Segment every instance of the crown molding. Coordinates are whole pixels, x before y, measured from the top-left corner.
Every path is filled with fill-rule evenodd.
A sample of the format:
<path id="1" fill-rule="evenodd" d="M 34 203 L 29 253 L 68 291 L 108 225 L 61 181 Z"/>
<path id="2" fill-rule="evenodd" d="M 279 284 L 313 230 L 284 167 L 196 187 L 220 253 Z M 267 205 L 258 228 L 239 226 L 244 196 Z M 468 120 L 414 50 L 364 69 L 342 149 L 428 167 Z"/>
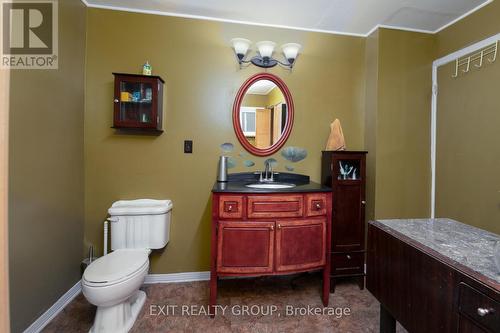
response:
<path id="1" fill-rule="evenodd" d="M 275 28 L 285 29 L 309 32 L 313 32 L 358 37 L 368 37 L 375 31 L 381 28 L 397 30 L 430 34 L 436 34 L 445 29 L 458 22 L 482 8 L 493 2 L 495 0 L 489 0 L 481 4 L 450 22 L 433 31 L 422 29 L 416 29 L 393 25 L 377 24 L 365 34 L 361 33 L 353 33 L 341 31 L 319 29 L 315 29 L 283 25 L 279 25 L 253 22 L 249 21 L 225 19 L 213 17 L 178 13 L 153 10 L 145 10 L 126 7 L 105 5 L 101 5 L 89 3 L 88 0 L 81 0 L 83 4 L 90 8 L 104 9 L 111 10 L 153 15 L 166 16 L 213 21 L 218 22 L 248 25 Z"/>
<path id="2" fill-rule="evenodd" d="M 163 16 L 167 16 L 194 19 L 237 24 L 284 29 L 311 32 L 342 35 L 358 37 L 366 37 L 366 34 L 344 32 L 319 29 L 314 29 L 290 26 L 261 23 L 241 20 L 237 20 L 225 19 L 213 17 L 178 13 L 153 10 L 145 10 L 133 8 L 103 5 L 98 5 L 89 3 L 86 5 L 90 8 L 104 9 L 111 10 L 145 14 L 149 14 Z"/>

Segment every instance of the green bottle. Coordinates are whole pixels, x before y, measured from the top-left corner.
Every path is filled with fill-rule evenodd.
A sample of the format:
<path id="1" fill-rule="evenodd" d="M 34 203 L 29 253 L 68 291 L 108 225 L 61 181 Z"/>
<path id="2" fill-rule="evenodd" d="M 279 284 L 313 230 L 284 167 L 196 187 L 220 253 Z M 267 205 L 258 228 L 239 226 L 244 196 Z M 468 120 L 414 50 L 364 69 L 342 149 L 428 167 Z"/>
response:
<path id="1" fill-rule="evenodd" d="M 143 66 L 143 75 L 148 75 L 148 76 L 152 75 L 152 68 L 148 61 L 146 61 L 146 62 Z"/>

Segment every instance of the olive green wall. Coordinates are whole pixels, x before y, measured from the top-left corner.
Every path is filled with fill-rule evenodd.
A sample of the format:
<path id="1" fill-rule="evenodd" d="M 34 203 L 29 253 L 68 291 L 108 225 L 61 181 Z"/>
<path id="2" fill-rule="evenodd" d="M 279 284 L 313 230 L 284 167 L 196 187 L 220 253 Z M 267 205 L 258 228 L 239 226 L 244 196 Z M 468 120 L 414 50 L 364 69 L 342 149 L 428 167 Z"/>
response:
<path id="1" fill-rule="evenodd" d="M 434 35 L 387 29 L 381 29 L 367 39 L 366 55 L 367 77 L 365 131 L 365 143 L 369 153 L 367 167 L 368 180 L 367 189 L 367 217 L 372 218 L 406 218 L 429 217 L 430 213 L 430 114 L 431 92 L 431 64 L 436 52 L 436 40 Z"/>
<path id="2" fill-rule="evenodd" d="M 307 174 L 315 181 L 320 180 L 320 157 L 329 133 L 329 125 L 335 117 L 341 119 L 348 147 L 352 149 L 362 149 L 364 145 L 364 39 L 353 37 L 250 26 L 94 9 L 88 9 L 85 128 L 85 241 L 102 247 L 102 222 L 110 205 L 116 200 L 146 197 L 172 199 L 174 204 L 170 243 L 162 255 L 152 255 L 152 271 L 158 273 L 208 270 L 209 263 L 210 190 L 215 179 L 218 157 L 221 153 L 219 145 L 227 141 L 236 145 L 233 155 L 239 163 L 231 172 L 263 169 L 263 159 L 246 156 L 257 164 L 251 168 L 243 167 L 238 153 L 243 152 L 233 131 L 231 120 L 232 103 L 238 89 L 247 78 L 261 70 L 253 66 L 240 70 L 229 42 L 231 38 L 241 36 L 255 41 L 267 39 L 280 43 L 295 41 L 305 45 L 292 73 L 279 67 L 269 70 L 284 80 L 291 92 L 295 105 L 295 123 L 286 146 L 299 146 L 308 150 L 308 158 L 294 165 L 295 172 Z M 166 80 L 164 127 L 165 132 L 159 137 L 126 135 L 118 135 L 112 129 L 113 71 L 137 73 L 146 59 L 153 65 L 153 72 Z M 183 142 L 186 138 L 194 140 L 194 154 L 183 154 Z M 278 170 L 284 170 L 285 161 L 279 153 L 273 156 L 279 163 Z"/>
<path id="3" fill-rule="evenodd" d="M 430 216 L 430 131 L 431 79 L 431 64 L 435 56 L 436 45 L 435 36 L 426 34 L 385 29 L 380 29 L 379 34 L 379 56 L 378 96 L 376 153 L 376 202 L 375 217 L 380 218 L 405 218 L 426 217 Z"/>
<path id="4" fill-rule="evenodd" d="M 245 94 L 241 104 L 242 106 L 251 107 L 265 107 L 268 105 L 267 102 L 268 98 L 267 95 L 249 94 Z"/>
<path id="5" fill-rule="evenodd" d="M 476 42 L 496 34 L 500 33 L 500 1 L 493 1 L 493 2 L 442 31 L 437 34 L 438 46 L 438 57 L 441 57 L 465 47 Z"/>
<path id="6" fill-rule="evenodd" d="M 278 87 L 274 87 L 268 95 L 268 106 L 272 106 L 276 105 L 280 103 L 285 103 L 285 98 L 283 94 L 279 88 Z"/>
<path id="7" fill-rule="evenodd" d="M 365 106 L 365 135 L 364 140 L 365 144 L 365 148 L 368 152 L 366 159 L 366 204 L 365 217 L 367 221 L 375 219 L 375 207 L 376 201 L 375 197 L 376 173 L 376 149 L 377 127 L 378 95 L 378 78 L 379 74 L 378 70 L 379 40 L 379 31 L 377 30 L 366 38 L 365 57 L 366 79 Z"/>
<path id="8" fill-rule="evenodd" d="M 446 216 L 500 234 L 499 184 L 500 176 L 496 171 L 500 162 L 498 125 L 500 121 L 500 114 L 498 106 L 498 78 L 500 78 L 500 63 L 498 59 L 494 64 L 485 63 L 484 67 L 479 70 L 473 67 L 470 72 L 455 79 L 451 77 L 455 70 L 453 62 L 438 69 L 438 81 L 439 89 L 438 100 L 436 190 L 436 216 Z M 496 1 L 438 34 L 439 56 L 443 56 L 500 32 L 500 2 Z"/>
<path id="9" fill-rule="evenodd" d="M 21 332 L 26 328 L 79 280 L 82 255 L 84 182 L 83 141 L 85 26 L 86 8 L 79 0 L 59 1 L 59 70 L 12 70 L 10 80 L 10 151 L 9 158 L 10 178 L 9 201 L 10 307 L 12 332 Z"/>
<path id="10" fill-rule="evenodd" d="M 285 99 L 283 94 L 279 88 L 275 87 L 267 95 L 253 94 L 245 94 L 241 104 L 242 106 L 253 107 L 264 107 L 273 106 L 279 103 L 285 103 Z"/>

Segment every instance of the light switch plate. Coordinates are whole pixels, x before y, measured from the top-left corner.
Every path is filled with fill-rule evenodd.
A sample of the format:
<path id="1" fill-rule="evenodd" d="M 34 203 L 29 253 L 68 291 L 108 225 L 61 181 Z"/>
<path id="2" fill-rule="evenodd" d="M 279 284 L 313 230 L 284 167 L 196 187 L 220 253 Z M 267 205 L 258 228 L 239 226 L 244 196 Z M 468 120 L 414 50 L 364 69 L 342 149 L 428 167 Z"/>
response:
<path id="1" fill-rule="evenodd" d="M 193 151 L 193 141 L 191 140 L 185 140 L 184 143 L 184 153 L 192 153 Z"/>

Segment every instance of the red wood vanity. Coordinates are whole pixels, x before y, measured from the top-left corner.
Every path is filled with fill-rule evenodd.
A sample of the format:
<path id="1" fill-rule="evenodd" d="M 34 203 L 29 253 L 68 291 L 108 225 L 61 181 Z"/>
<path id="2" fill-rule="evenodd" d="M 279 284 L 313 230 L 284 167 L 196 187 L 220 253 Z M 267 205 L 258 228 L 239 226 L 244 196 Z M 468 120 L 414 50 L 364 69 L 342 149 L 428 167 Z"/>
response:
<path id="1" fill-rule="evenodd" d="M 287 274 L 315 270 L 323 270 L 322 300 L 324 305 L 328 306 L 330 263 L 331 192 L 255 193 L 223 193 L 214 191 L 212 206 L 210 305 L 212 310 L 216 302 L 218 277 L 229 276 L 255 276 Z"/>

